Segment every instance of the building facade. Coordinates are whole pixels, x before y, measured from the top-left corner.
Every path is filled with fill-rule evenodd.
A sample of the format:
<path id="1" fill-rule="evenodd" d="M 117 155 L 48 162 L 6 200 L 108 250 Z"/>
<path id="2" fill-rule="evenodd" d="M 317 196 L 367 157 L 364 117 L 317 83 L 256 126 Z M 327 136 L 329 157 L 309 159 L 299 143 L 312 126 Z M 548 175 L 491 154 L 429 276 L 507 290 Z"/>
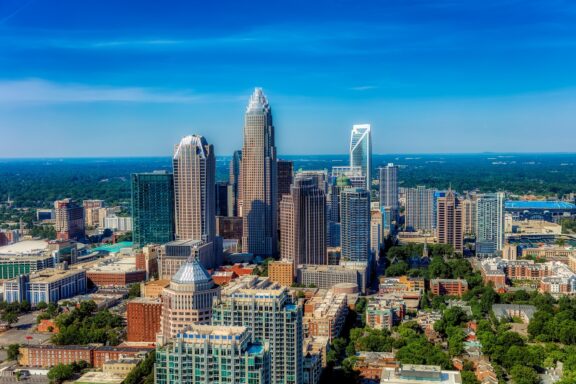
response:
<path id="1" fill-rule="evenodd" d="M 405 189 L 406 204 L 405 209 L 405 228 L 409 231 L 417 231 L 430 232 L 434 230 L 436 219 L 434 213 L 434 195 L 435 191 L 422 186 L 418 186 L 415 188 L 409 188 Z"/>
<path id="2" fill-rule="evenodd" d="M 463 241 L 462 208 L 460 202 L 460 200 L 452 190 L 449 190 L 446 194 L 446 196 L 438 198 L 437 203 L 437 232 L 438 242 L 441 244 L 448 244 L 452 246 L 455 252 L 463 253 Z"/>
<path id="3" fill-rule="evenodd" d="M 344 260 L 356 262 L 364 262 L 368 263 L 370 259 L 370 222 L 371 218 L 370 205 L 370 194 L 367 190 L 358 188 L 350 188 L 342 191 L 340 195 L 341 205 L 341 255 Z"/>
<path id="4" fill-rule="evenodd" d="M 210 244 L 214 239 L 216 230 L 215 225 L 215 157 L 213 145 L 207 143 L 204 137 L 197 135 L 191 135 L 183 138 L 175 148 L 173 159 L 175 211 L 175 235 L 177 239 L 183 239 L 201 240 Z"/>
<path id="5" fill-rule="evenodd" d="M 390 163 L 379 169 L 379 200 L 380 208 L 386 207 L 390 207 L 394 220 L 396 220 L 397 215 L 399 212 L 399 204 L 398 181 L 397 177 L 398 171 L 398 167 L 392 163 Z"/>
<path id="6" fill-rule="evenodd" d="M 232 197 L 231 201 L 232 211 L 231 216 L 238 217 L 240 214 L 240 195 L 241 197 L 240 188 L 241 184 L 240 177 L 241 173 L 242 151 L 237 149 L 233 154 L 232 158 L 230 162 L 229 177 L 229 183 L 232 188 Z"/>
<path id="7" fill-rule="evenodd" d="M 84 208 L 71 199 L 65 199 L 61 200 L 54 201 L 55 215 L 55 228 L 57 239 L 62 240 L 79 239 L 85 237 L 85 229 Z"/>
<path id="8" fill-rule="evenodd" d="M 256 88 L 251 97 L 245 113 L 244 138 L 241 179 L 243 230 L 242 251 L 266 257 L 277 255 L 277 180 L 277 158 L 274 136 L 275 137 L 271 108 L 261 88 Z"/>
<path id="9" fill-rule="evenodd" d="M 504 244 L 505 235 L 504 210 L 504 193 L 497 193 L 479 195 L 476 203 L 477 209 L 476 220 L 476 255 L 483 256 L 493 256 L 502 251 Z"/>
<path id="10" fill-rule="evenodd" d="M 359 167 L 362 169 L 362 173 L 366 179 L 364 188 L 369 191 L 371 190 L 371 182 L 372 156 L 371 133 L 371 126 L 368 124 L 361 124 L 357 125 L 353 125 L 350 142 L 350 167 Z"/>
<path id="11" fill-rule="evenodd" d="M 162 301 L 158 298 L 137 298 L 127 303 L 127 341 L 132 342 L 156 342 L 157 333 L 160 331 L 162 308 Z"/>
<path id="12" fill-rule="evenodd" d="M 218 326 L 246 326 L 252 333 L 252 341 L 263 341 L 269 344 L 271 367 L 271 382 L 281 384 L 303 384 L 303 361 L 302 350 L 303 346 L 302 309 L 294 303 L 293 299 L 286 288 L 273 283 L 269 280 L 252 276 L 244 276 L 231 283 L 222 290 L 221 298 L 214 303 L 213 311 L 212 324 Z"/>
<path id="13" fill-rule="evenodd" d="M 281 258 L 292 261 L 295 266 L 302 264 L 327 264 L 326 242 L 326 197 L 313 178 L 298 175 L 291 186 L 289 195 L 284 195 L 280 204 L 281 228 Z"/>
<path id="14" fill-rule="evenodd" d="M 208 383 L 223 383 L 270 384 L 274 382 L 270 380 L 270 354 L 268 348 L 265 344 L 253 342 L 250 331 L 245 327 L 217 327 L 206 325 L 192 325 L 189 330 L 179 335 L 168 344 L 158 348 L 156 352 L 155 377 L 155 383 L 162 384 L 181 383 L 185 384 Z"/>

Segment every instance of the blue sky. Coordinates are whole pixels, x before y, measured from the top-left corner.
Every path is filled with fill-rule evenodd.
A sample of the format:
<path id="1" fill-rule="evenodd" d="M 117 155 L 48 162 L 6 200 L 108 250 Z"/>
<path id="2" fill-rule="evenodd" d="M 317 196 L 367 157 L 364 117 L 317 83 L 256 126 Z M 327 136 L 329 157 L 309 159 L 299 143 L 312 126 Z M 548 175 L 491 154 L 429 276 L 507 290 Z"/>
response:
<path id="1" fill-rule="evenodd" d="M 373 151 L 379 153 L 574 151 L 576 140 L 576 2 L 553 0 L 531 1 L 497 0 L 469 1 L 445 0 L 326 0 L 255 1 L 93 0 L 0 0 L 0 157 L 133 156 L 168 155 L 181 136 L 199 132 L 215 145 L 217 154 L 227 155 L 242 145 L 243 112 L 252 87 L 263 86 L 273 110 L 280 154 L 345 153 L 352 123 L 373 124 Z"/>

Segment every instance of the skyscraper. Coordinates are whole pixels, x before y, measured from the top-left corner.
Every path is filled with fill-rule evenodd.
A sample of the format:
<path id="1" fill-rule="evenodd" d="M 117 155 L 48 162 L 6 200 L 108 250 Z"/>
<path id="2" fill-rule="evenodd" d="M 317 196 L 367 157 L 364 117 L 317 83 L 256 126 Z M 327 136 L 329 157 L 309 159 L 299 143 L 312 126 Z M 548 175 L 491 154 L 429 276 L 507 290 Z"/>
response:
<path id="1" fill-rule="evenodd" d="M 271 362 L 271 383 L 280 384 L 303 384 L 303 339 L 302 308 L 296 304 L 286 288 L 272 282 L 266 278 L 260 278 L 256 276 L 247 275 L 235 280 L 223 288 L 220 299 L 216 301 L 213 307 L 212 325 L 221 326 L 246 326 L 252 333 L 252 341 L 268 342 L 270 348 Z"/>
<path id="2" fill-rule="evenodd" d="M 281 258 L 292 261 L 296 272 L 296 266 L 300 264 L 327 264 L 326 243 L 326 194 L 319 188 L 315 179 L 298 174 L 295 179 L 289 195 L 284 195 L 280 203 L 281 247 Z"/>
<path id="3" fill-rule="evenodd" d="M 191 135 L 183 138 L 175 148 L 173 159 L 174 181 L 176 238 L 183 239 L 201 240 L 208 243 L 214 241 L 215 231 L 215 158 L 213 146 L 208 144 L 204 137 L 197 135 Z"/>
<path id="4" fill-rule="evenodd" d="M 380 208 L 389 207 L 395 217 L 399 211 L 398 186 L 397 174 L 398 170 L 398 166 L 391 163 L 379 169 L 379 195 Z"/>
<path id="5" fill-rule="evenodd" d="M 144 173 L 132 174 L 131 178 L 132 182 L 132 206 L 133 228 L 133 241 L 135 247 L 141 247 L 151 243 L 156 243 L 163 244 L 174 240 L 174 201 L 173 178 L 173 174 L 163 171 L 158 171 L 150 173 Z"/>
<path id="6" fill-rule="evenodd" d="M 476 255 L 487 256 L 493 256 L 503 249 L 505 236 L 504 233 L 504 202 L 505 194 L 500 192 L 496 193 L 479 195 L 476 204 L 477 208 L 476 223 Z"/>
<path id="7" fill-rule="evenodd" d="M 472 194 L 461 200 L 462 209 L 463 235 L 471 235 L 476 233 L 476 225 L 477 203 L 477 195 Z"/>
<path id="8" fill-rule="evenodd" d="M 215 186 L 215 212 L 216 216 L 229 216 L 228 211 L 228 206 L 229 184 L 226 182 L 217 182 Z"/>
<path id="9" fill-rule="evenodd" d="M 434 214 L 434 195 L 435 191 L 432 189 L 428 189 L 423 186 L 418 186 L 415 188 L 409 188 L 405 189 L 406 202 L 405 217 L 405 228 L 408 230 L 429 232 L 434 230 L 435 226 L 436 218 Z"/>
<path id="10" fill-rule="evenodd" d="M 278 160 L 277 168 L 278 182 L 277 186 L 278 196 L 278 202 L 280 202 L 283 195 L 290 194 L 290 188 L 292 184 L 293 180 L 293 162 L 288 160 Z"/>
<path id="11" fill-rule="evenodd" d="M 242 151 L 237 149 L 234 153 L 230 162 L 229 183 L 232 187 L 233 199 L 232 206 L 233 204 L 233 209 L 232 216 L 240 216 L 240 195 L 241 197 L 240 188 L 241 184 L 240 179 L 241 171 Z"/>
<path id="12" fill-rule="evenodd" d="M 371 189 L 371 173 L 372 161 L 371 128 L 369 124 L 362 124 L 358 125 L 354 125 L 351 133 L 350 148 L 350 167 L 361 167 L 362 173 L 366 178 L 366 188 L 369 192 Z"/>
<path id="13" fill-rule="evenodd" d="M 342 259 L 357 262 L 368 262 L 370 258 L 370 223 L 371 219 L 370 202 L 370 194 L 367 190 L 359 188 L 344 189 L 340 194 L 341 208 L 341 253 Z"/>
<path id="14" fill-rule="evenodd" d="M 55 214 L 55 231 L 59 240 L 79 239 L 85 237 L 85 229 L 84 208 L 71 199 L 67 198 L 62 200 L 58 200 L 54 202 Z"/>
<path id="15" fill-rule="evenodd" d="M 192 324 L 209 324 L 211 317 L 213 300 L 220 296 L 220 287 L 216 286 L 209 274 L 199 262 L 196 258 L 191 257 L 187 262 L 182 265 L 178 271 L 171 279 L 169 287 L 163 289 L 161 299 L 162 303 L 161 332 L 158 342 L 164 343 L 168 340 L 175 337 L 179 333 L 183 331 Z"/>
<path id="16" fill-rule="evenodd" d="M 251 332 L 245 327 L 218 327 L 207 325 L 191 325 L 186 331 L 180 334 L 168 344 L 157 348 L 155 370 L 155 383 L 160 384 L 180 383 L 184 384 L 215 383 L 271 384 L 270 377 L 270 357 L 268 346 L 257 342 L 251 342 Z"/>
<path id="17" fill-rule="evenodd" d="M 245 113 L 244 136 L 244 142 L 242 154 L 241 179 L 243 230 L 242 251 L 265 257 L 274 256 L 277 252 L 277 172 L 276 149 L 274 143 L 274 131 L 271 108 L 261 88 L 256 88 L 250 99 Z"/>
<path id="18" fill-rule="evenodd" d="M 463 253 L 462 210 L 460 200 L 450 188 L 445 196 L 437 199 L 437 229 L 438 243 L 443 244 L 448 244 L 452 246 L 455 252 Z"/>

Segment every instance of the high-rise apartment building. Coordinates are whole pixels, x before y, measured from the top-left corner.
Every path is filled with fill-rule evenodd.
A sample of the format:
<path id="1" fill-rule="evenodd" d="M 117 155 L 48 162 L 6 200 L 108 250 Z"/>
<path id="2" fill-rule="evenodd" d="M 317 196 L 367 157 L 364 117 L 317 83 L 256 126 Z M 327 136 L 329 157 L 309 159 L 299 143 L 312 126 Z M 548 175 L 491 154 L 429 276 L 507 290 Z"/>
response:
<path id="1" fill-rule="evenodd" d="M 133 243 L 135 247 L 141 247 L 152 243 L 163 244 L 174 240 L 174 194 L 173 175 L 165 171 L 158 171 L 150 173 L 139 173 L 131 175 Z"/>
<path id="2" fill-rule="evenodd" d="M 504 221 L 504 204 L 505 194 L 501 192 L 497 193 L 479 195 L 476 204 L 477 208 L 476 221 L 476 254 L 484 256 L 493 256 L 503 249 L 505 236 L 504 233 L 505 226 Z"/>
<path id="3" fill-rule="evenodd" d="M 207 243 L 214 241 L 215 231 L 215 157 L 213 145 L 207 143 L 204 137 L 197 135 L 185 136 L 175 148 L 173 159 L 175 214 L 175 235 L 177 239 L 186 239 L 201 240 Z"/>
<path id="4" fill-rule="evenodd" d="M 361 167 L 362 173 L 366 178 L 366 184 L 365 188 L 369 191 L 371 190 L 372 147 L 371 142 L 371 126 L 368 124 L 362 124 L 358 125 L 353 125 L 353 128 L 351 132 L 350 149 L 350 167 Z"/>
<path id="5" fill-rule="evenodd" d="M 231 185 L 232 189 L 233 200 L 231 204 L 233 208 L 231 216 L 240 216 L 240 195 L 241 197 L 240 188 L 241 184 L 240 179 L 241 172 L 242 152 L 241 150 L 236 150 L 233 154 L 232 158 L 230 162 L 229 179 L 229 184 Z"/>
<path id="6" fill-rule="evenodd" d="M 99 215 L 100 209 L 104 207 L 104 200 L 97 200 L 91 199 L 93 200 L 83 200 L 82 205 L 84 209 L 85 223 L 86 227 L 93 227 L 98 226 L 99 222 Z"/>
<path id="7" fill-rule="evenodd" d="M 314 179 L 319 189 L 323 191 L 325 195 L 328 194 L 328 185 L 329 179 L 327 170 L 301 170 L 297 172 L 297 177 L 309 177 Z"/>
<path id="8" fill-rule="evenodd" d="M 477 203 L 477 195 L 473 194 L 467 196 L 461 200 L 462 211 L 462 215 L 463 235 L 472 235 L 476 233 L 476 225 Z"/>
<path id="9" fill-rule="evenodd" d="M 315 179 L 298 174 L 295 179 L 289 195 L 284 195 L 280 203 L 281 245 L 281 258 L 292 261 L 294 265 L 294 276 L 296 270 L 296 266 L 300 264 L 327 264 L 326 241 L 326 197 L 323 191 L 319 188 Z"/>
<path id="10" fill-rule="evenodd" d="M 437 203 L 437 232 L 438 242 L 441 244 L 448 244 L 452 246 L 455 252 L 463 253 L 463 244 L 462 207 L 459 199 L 451 189 L 446 194 L 446 196 L 438 198 Z"/>
<path id="11" fill-rule="evenodd" d="M 216 286 L 206 269 L 195 258 L 191 258 L 184 264 L 172 278 L 169 287 L 163 289 L 161 298 L 162 302 L 161 334 L 158 340 L 163 343 L 169 339 L 175 337 L 178 333 L 183 331 L 192 324 L 209 324 L 211 317 L 213 300 L 219 297 L 220 291 L 220 287 Z"/>
<path id="12" fill-rule="evenodd" d="M 271 383 L 282 384 L 303 384 L 303 337 L 302 310 L 294 301 L 287 288 L 271 282 L 270 279 L 247 275 L 233 281 L 222 290 L 220 299 L 216 301 L 213 307 L 212 324 L 218 326 L 246 326 L 252 333 L 252 341 L 262 341 L 269 344 L 271 365 Z"/>
<path id="13" fill-rule="evenodd" d="M 276 148 L 274 142 L 274 130 L 271 107 L 261 88 L 256 88 L 250 99 L 245 113 L 244 136 L 244 142 L 242 154 L 241 181 L 243 229 L 242 251 L 265 257 L 276 255 L 277 251 L 277 171 Z"/>
<path id="14" fill-rule="evenodd" d="M 389 206 L 395 218 L 399 211 L 399 204 L 398 181 L 397 176 L 399 167 L 389 162 L 386 166 L 379 169 L 379 198 L 380 208 Z"/>
<path id="15" fill-rule="evenodd" d="M 370 223 L 371 219 L 370 202 L 370 194 L 367 190 L 359 188 L 349 188 L 344 190 L 340 193 L 341 209 L 341 255 L 343 260 L 358 262 L 368 262 L 370 258 Z"/>
<path id="16" fill-rule="evenodd" d="M 84 208 L 71 199 L 67 198 L 68 199 L 58 200 L 54 202 L 55 214 L 55 230 L 57 235 L 57 239 L 62 240 L 79 239 L 85 237 L 85 229 Z"/>
<path id="17" fill-rule="evenodd" d="M 434 190 L 425 188 L 424 186 L 418 186 L 415 188 L 409 188 L 405 189 L 406 202 L 405 213 L 405 228 L 408 230 L 429 232 L 434 230 L 436 218 L 434 215 Z"/>
<path id="18" fill-rule="evenodd" d="M 358 166 L 336 166 L 332 168 L 331 175 L 331 179 L 332 183 L 337 183 L 338 178 L 346 177 L 350 183 L 351 186 L 355 188 L 365 188 L 367 178 L 363 171 L 362 167 Z"/>
<path id="19" fill-rule="evenodd" d="M 179 335 L 169 343 L 156 349 L 155 378 L 155 384 L 166 384 L 179 383 L 186 384 L 209 383 L 225 383 L 270 384 L 276 382 L 270 380 L 270 354 L 267 345 L 252 340 L 251 333 L 245 326 L 231 327 L 218 327 L 207 325 L 194 325 Z"/>

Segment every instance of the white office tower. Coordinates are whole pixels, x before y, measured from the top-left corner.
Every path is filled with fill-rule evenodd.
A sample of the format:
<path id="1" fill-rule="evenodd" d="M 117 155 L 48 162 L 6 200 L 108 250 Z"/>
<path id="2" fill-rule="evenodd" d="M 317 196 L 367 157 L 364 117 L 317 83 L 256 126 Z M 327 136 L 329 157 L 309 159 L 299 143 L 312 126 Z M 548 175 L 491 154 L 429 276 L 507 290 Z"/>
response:
<path id="1" fill-rule="evenodd" d="M 359 167 L 362 169 L 362 173 L 366 178 L 366 184 L 365 188 L 369 191 L 371 190 L 372 147 L 371 142 L 371 128 L 369 124 L 362 124 L 358 125 L 354 125 L 351 133 L 350 148 L 350 167 Z"/>

